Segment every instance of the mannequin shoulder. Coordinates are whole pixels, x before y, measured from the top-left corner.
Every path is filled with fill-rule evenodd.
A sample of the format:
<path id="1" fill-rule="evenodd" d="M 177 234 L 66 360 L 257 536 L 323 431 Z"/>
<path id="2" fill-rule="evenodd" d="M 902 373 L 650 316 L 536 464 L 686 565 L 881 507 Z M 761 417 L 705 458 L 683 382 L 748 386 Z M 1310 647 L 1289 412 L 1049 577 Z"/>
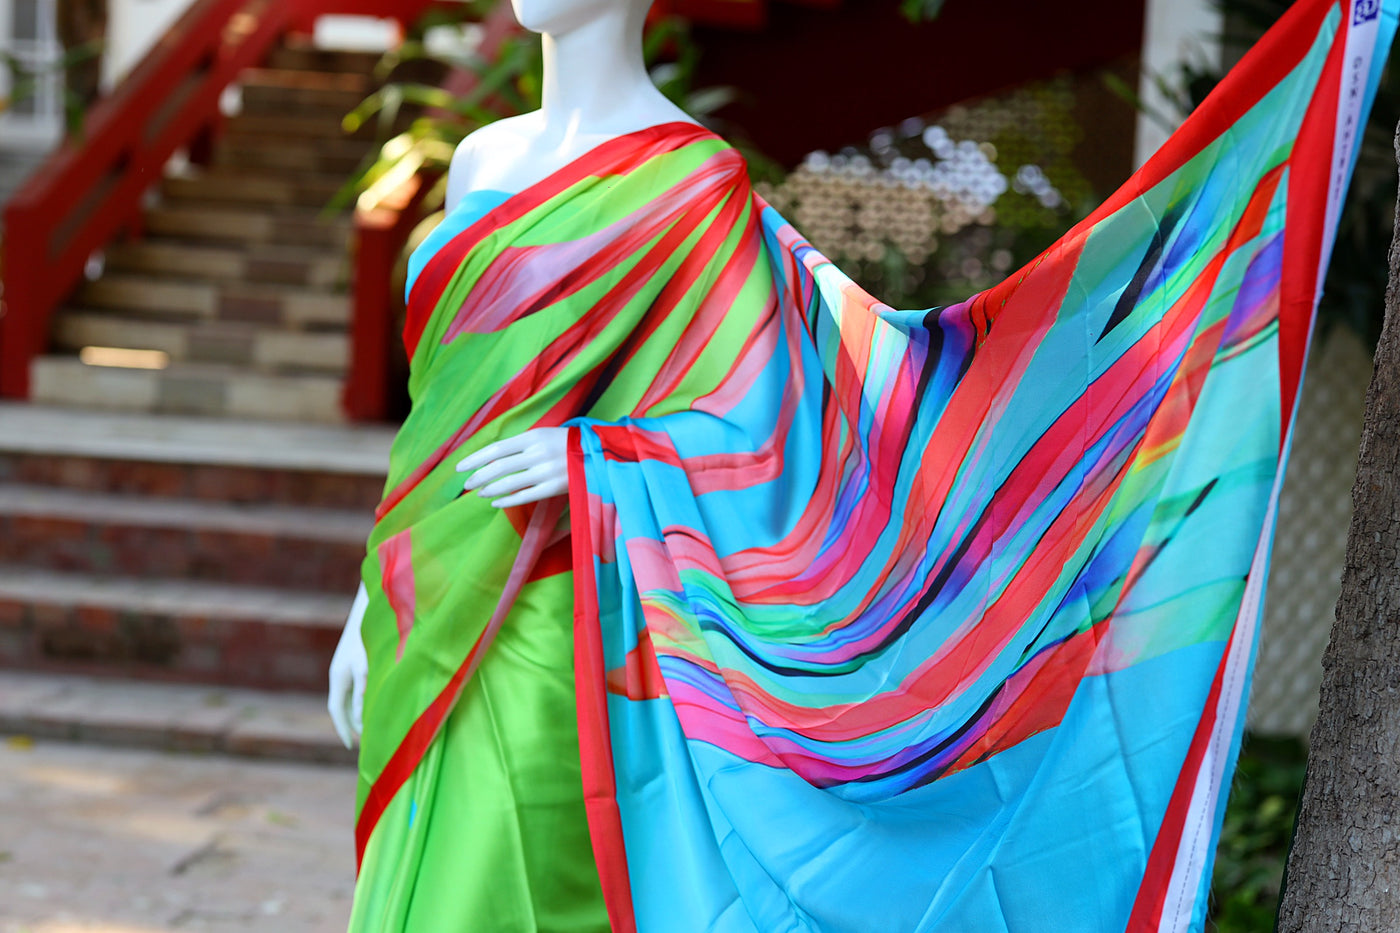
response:
<path id="1" fill-rule="evenodd" d="M 492 167 L 510 163 L 520 158 L 528 151 L 532 133 L 538 134 L 538 129 L 531 124 L 532 113 L 496 121 L 478 128 L 466 136 L 457 146 L 451 159 L 448 176 L 447 206 L 449 210 L 467 194 L 476 189 L 488 186 L 490 177 L 500 173 L 492 171 Z"/>

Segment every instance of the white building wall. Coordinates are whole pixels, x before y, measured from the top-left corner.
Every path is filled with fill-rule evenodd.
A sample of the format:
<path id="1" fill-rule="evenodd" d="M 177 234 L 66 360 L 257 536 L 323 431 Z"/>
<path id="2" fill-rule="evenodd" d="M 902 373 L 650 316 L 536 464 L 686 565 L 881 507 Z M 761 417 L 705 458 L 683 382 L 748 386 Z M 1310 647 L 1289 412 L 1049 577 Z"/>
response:
<path id="1" fill-rule="evenodd" d="M 1201 65 L 1219 66 L 1221 51 L 1218 39 L 1223 29 L 1223 18 L 1214 0 L 1146 0 L 1144 41 L 1139 93 L 1146 110 L 1139 115 L 1135 146 L 1135 162 L 1139 167 L 1162 145 L 1184 116 L 1158 85 L 1163 78 L 1174 87 L 1179 85 L 1179 63 L 1186 61 Z"/>
<path id="2" fill-rule="evenodd" d="M 109 0 L 109 19 L 108 38 L 103 63 L 103 87 L 108 90 L 137 65 L 173 22 L 193 5 L 194 0 Z"/>

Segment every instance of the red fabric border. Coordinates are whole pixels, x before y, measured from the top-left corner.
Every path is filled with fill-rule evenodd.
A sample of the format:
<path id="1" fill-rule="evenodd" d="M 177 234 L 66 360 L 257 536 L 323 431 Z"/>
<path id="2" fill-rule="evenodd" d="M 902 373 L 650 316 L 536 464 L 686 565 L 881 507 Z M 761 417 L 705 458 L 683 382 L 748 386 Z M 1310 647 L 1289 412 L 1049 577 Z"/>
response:
<path id="1" fill-rule="evenodd" d="M 1158 933 L 1167 895 L 1199 771 L 1215 726 L 1220 694 L 1234 636 L 1226 644 L 1213 681 L 1203 713 L 1169 802 L 1165 817 L 1154 842 L 1125 933 Z"/>
<path id="2" fill-rule="evenodd" d="M 437 734 L 443 722 L 460 695 L 468 672 L 473 666 L 478 651 L 482 646 L 480 641 L 450 680 L 444 689 L 414 723 L 368 793 L 356 824 L 357 875 L 362 866 L 365 853 L 372 832 L 393 798 L 406 782 L 421 760 L 422 756 Z"/>
<path id="3" fill-rule="evenodd" d="M 1330 188 L 1346 38 L 1351 28 L 1344 3 L 1342 23 L 1310 106 L 1299 129 L 1298 138 L 1291 156 L 1279 312 L 1280 328 L 1279 351 L 1281 402 L 1281 446 L 1286 441 L 1300 384 L 1316 308 L 1318 277 L 1327 222 L 1328 194 Z M 1365 128 L 1358 127 L 1358 136 Z"/>
<path id="4" fill-rule="evenodd" d="M 580 428 L 570 427 L 568 443 L 568 475 L 575 590 L 575 678 L 580 752 L 585 802 L 595 858 L 613 933 L 637 933 L 620 811 L 618 807 L 607 706 L 607 684 L 594 572 L 593 528 L 591 524 Z"/>

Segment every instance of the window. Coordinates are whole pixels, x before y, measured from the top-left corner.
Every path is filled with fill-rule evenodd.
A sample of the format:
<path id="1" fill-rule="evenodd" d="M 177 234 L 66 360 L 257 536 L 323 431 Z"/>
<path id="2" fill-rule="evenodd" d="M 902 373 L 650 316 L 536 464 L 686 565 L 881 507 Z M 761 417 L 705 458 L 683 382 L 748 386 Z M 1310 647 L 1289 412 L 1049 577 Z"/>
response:
<path id="1" fill-rule="evenodd" d="M 36 76 L 36 80 L 22 99 L 15 101 L 11 109 L 0 117 L 0 148 L 47 148 L 61 137 L 63 118 L 63 85 L 59 67 L 63 55 L 56 28 L 56 0 L 0 0 L 0 50 L 17 62 L 24 71 Z M 11 79 L 8 69 L 0 69 L 0 95 L 9 96 Z"/>

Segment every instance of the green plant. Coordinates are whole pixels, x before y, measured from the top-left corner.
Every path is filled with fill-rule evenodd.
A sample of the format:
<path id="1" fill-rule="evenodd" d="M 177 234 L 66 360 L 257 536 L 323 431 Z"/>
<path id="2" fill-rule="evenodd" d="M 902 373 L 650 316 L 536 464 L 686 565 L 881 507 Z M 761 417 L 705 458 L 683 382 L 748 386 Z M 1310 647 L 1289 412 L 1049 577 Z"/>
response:
<path id="1" fill-rule="evenodd" d="M 1210 925 L 1218 933 L 1268 933 L 1273 930 L 1285 860 L 1292 833 L 1306 767 L 1306 747 L 1299 739 L 1247 737 L 1238 765 L 1216 856 Z"/>
<path id="2" fill-rule="evenodd" d="M 922 19 L 933 19 L 940 13 L 945 0 L 901 0 L 901 10 L 908 19 L 916 22 Z"/>
<path id="3" fill-rule="evenodd" d="M 9 73 L 10 95 L 0 97 L 0 115 L 34 94 L 43 80 L 51 74 L 68 72 L 101 56 L 103 47 L 102 42 L 91 42 L 67 50 L 59 59 L 46 69 L 36 69 L 27 65 L 14 55 L 0 51 L 0 68 Z M 80 134 L 86 113 L 86 104 L 80 96 L 65 88 L 63 94 L 63 105 L 66 131 L 72 135 Z"/>

